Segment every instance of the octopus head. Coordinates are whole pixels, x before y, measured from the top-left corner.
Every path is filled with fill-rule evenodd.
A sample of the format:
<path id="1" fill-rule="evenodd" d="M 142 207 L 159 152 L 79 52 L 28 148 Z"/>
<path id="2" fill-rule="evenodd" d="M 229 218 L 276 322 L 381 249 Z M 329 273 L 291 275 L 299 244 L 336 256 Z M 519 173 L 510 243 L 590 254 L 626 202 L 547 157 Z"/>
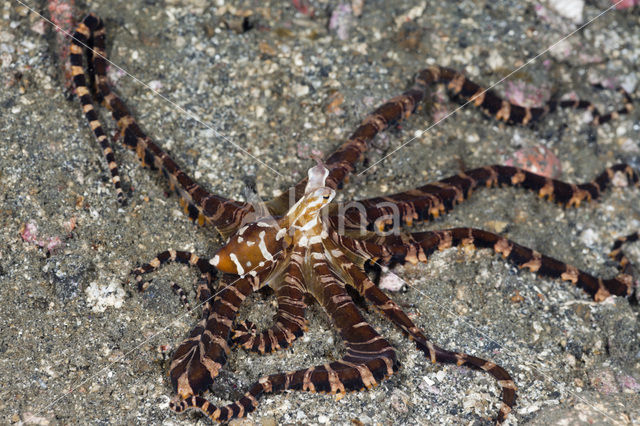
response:
<path id="1" fill-rule="evenodd" d="M 312 227 L 319 223 L 319 213 L 321 209 L 332 201 L 336 194 L 334 190 L 326 185 L 326 179 L 329 175 L 329 171 L 324 165 L 320 163 L 308 170 L 308 181 L 306 186 L 304 195 L 289 211 L 286 215 L 288 226 L 298 228 L 304 230 Z"/>
<path id="2" fill-rule="evenodd" d="M 315 234 L 320 234 L 322 229 L 319 211 L 333 200 L 336 191 L 329 187 L 325 186 L 329 171 L 324 165 L 320 164 L 308 170 L 309 177 L 304 196 L 279 221 L 272 218 L 264 218 L 241 227 L 236 232 L 218 252 L 208 262 L 222 272 L 231 274 L 256 276 L 256 274 L 274 264 L 283 251 L 290 247 L 294 239 L 306 241 Z"/>

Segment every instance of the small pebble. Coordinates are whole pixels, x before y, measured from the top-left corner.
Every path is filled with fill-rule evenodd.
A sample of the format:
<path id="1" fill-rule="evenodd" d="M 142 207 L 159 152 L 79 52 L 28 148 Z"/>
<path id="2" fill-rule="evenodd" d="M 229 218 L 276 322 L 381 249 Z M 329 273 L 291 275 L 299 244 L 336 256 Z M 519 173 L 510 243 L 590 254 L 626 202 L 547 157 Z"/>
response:
<path id="1" fill-rule="evenodd" d="M 568 19 L 576 24 L 581 24 L 583 21 L 583 12 L 585 3 L 584 0 L 546 0 L 550 8 L 555 11 L 561 16 Z"/>

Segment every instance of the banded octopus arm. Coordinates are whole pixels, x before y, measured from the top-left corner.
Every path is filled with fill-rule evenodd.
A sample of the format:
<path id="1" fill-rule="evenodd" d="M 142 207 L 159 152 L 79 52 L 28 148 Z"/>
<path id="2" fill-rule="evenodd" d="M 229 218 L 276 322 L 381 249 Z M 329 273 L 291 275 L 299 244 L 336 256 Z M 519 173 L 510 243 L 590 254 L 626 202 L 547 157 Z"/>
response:
<path id="1" fill-rule="evenodd" d="M 335 324 L 346 344 L 347 352 L 343 358 L 337 361 L 285 373 L 278 373 L 260 378 L 239 400 L 222 407 L 217 407 L 203 397 L 191 396 L 171 404 L 172 408 L 178 412 L 193 408 L 200 410 L 213 420 L 221 422 L 244 416 L 255 409 L 261 396 L 287 390 L 298 390 L 314 392 L 341 393 L 373 387 L 380 381 L 394 373 L 398 367 L 395 349 L 366 322 L 347 293 L 343 282 L 336 276 L 323 256 L 316 256 L 312 258 L 310 267 L 312 275 L 311 282 L 304 282 L 308 289 L 324 309 Z M 311 246 L 310 251 L 321 253 L 323 248 Z"/>
<path id="2" fill-rule="evenodd" d="M 266 272 L 255 277 L 249 276 L 242 278 L 238 276 L 223 274 L 218 291 L 212 295 L 208 295 L 204 303 L 201 319 L 190 333 L 189 337 L 181 343 L 173 355 L 169 373 L 173 385 L 179 399 L 186 399 L 204 392 L 213 382 L 222 367 L 226 363 L 230 350 L 229 344 L 232 325 L 236 317 L 239 307 L 248 295 L 260 288 L 262 281 L 270 271 Z"/>
<path id="3" fill-rule="evenodd" d="M 260 332 L 256 332 L 255 325 L 250 321 L 244 321 L 234 324 L 231 338 L 232 342 L 246 350 L 257 352 L 262 354 L 288 348 L 294 340 L 302 336 L 306 328 L 306 320 L 304 316 L 306 305 L 304 301 L 305 291 L 302 284 L 301 254 L 294 251 L 291 256 L 291 262 L 281 282 L 270 285 L 276 289 L 278 308 L 274 320 L 274 325 Z M 198 282 L 196 299 L 199 305 L 204 305 L 215 291 L 212 284 L 218 272 L 207 260 L 187 251 L 168 250 L 159 254 L 151 261 L 135 269 L 131 273 L 135 278 L 137 285 L 138 291 L 143 292 L 149 287 L 151 280 L 143 281 L 143 275 L 158 270 L 161 266 L 170 262 L 175 262 L 197 267 L 201 275 Z M 170 286 L 187 310 L 191 309 L 186 295 L 183 289 L 172 281 Z"/>
<path id="4" fill-rule="evenodd" d="M 628 93 L 622 89 L 617 89 L 623 98 L 623 107 L 615 111 L 604 114 L 600 113 L 593 103 L 583 100 L 561 101 L 551 100 L 542 107 L 522 107 L 501 98 L 492 90 L 487 90 L 469 80 L 461 73 L 452 69 L 436 65 L 422 70 L 417 75 L 411 88 L 400 95 L 385 102 L 366 117 L 352 135 L 334 152 L 324 160 L 330 171 L 327 185 L 334 189 L 341 188 L 349 174 L 354 171 L 356 163 L 361 160 L 374 137 L 379 133 L 410 117 L 419 105 L 428 95 L 429 86 L 445 83 L 452 98 L 471 102 L 491 117 L 509 124 L 526 125 L 535 122 L 558 108 L 586 109 L 591 111 L 593 119 L 591 124 L 596 125 L 605 123 L 633 110 L 632 100 Z M 288 207 L 288 192 L 268 202 L 269 209 L 275 214 L 282 214 Z M 304 193 L 306 178 L 295 185 L 295 200 L 299 199 Z M 596 84 L 597 89 L 602 87 Z"/>
<path id="5" fill-rule="evenodd" d="M 290 256 L 290 262 L 282 280 L 270 285 L 275 289 L 278 306 L 272 326 L 260 332 L 256 332 L 255 325 L 249 321 L 240 322 L 234 326 L 232 338 L 233 343 L 247 350 L 260 353 L 271 352 L 287 348 L 292 344 L 294 340 L 302 336 L 307 327 L 305 316 L 306 305 L 304 298 L 306 291 L 304 287 L 302 266 L 304 253 L 299 249 L 295 249 Z"/>
<path id="6" fill-rule="evenodd" d="M 344 272 L 344 276 L 348 278 L 347 283 L 357 290 L 378 312 L 394 323 L 403 333 L 411 338 L 417 346 L 432 363 L 447 363 L 487 372 L 494 377 L 501 388 L 502 395 L 501 397 L 502 403 L 496 419 L 496 423 L 502 423 L 515 404 L 515 384 L 507 371 L 503 368 L 489 361 L 463 353 L 445 350 L 432 343 L 422 330 L 414 324 L 400 307 L 372 282 L 366 274 L 343 253 L 332 251 L 336 262 Z"/>
<path id="7" fill-rule="evenodd" d="M 435 251 L 457 246 L 466 246 L 474 248 L 490 248 L 507 260 L 520 268 L 527 268 L 538 275 L 568 281 L 582 289 L 596 301 L 602 301 L 611 295 L 628 296 L 632 294 L 634 285 L 632 276 L 628 274 L 628 270 L 621 263 L 619 268 L 621 272 L 617 276 L 607 279 L 596 277 L 575 267 L 518 244 L 497 234 L 475 228 L 453 228 L 448 230 L 422 232 L 409 234 L 410 240 L 396 236 L 382 237 L 376 242 L 358 240 L 332 233 L 331 238 L 357 256 L 378 264 L 389 265 L 408 262 L 412 263 L 427 262 L 429 255 Z M 614 259 L 627 259 L 623 255 L 619 255 L 622 242 L 626 241 L 633 242 L 639 234 L 632 234 L 629 239 L 615 244 L 613 255 Z"/>
<path id="8" fill-rule="evenodd" d="M 639 173 L 626 164 L 618 164 L 607 168 L 591 182 L 579 184 L 572 184 L 533 173 L 516 167 L 496 165 L 473 169 L 412 190 L 392 195 L 376 197 L 345 204 L 332 205 L 332 221 L 342 221 L 346 227 L 352 229 L 383 230 L 395 225 L 412 225 L 416 222 L 431 220 L 449 212 L 457 205 L 468 199 L 475 190 L 482 187 L 514 186 L 534 191 L 541 197 L 567 207 L 580 206 L 583 201 L 597 200 L 610 185 L 616 174 L 621 172 L 630 186 L 640 187 Z M 401 223 L 393 223 L 393 218 L 398 218 Z"/>
<path id="9" fill-rule="evenodd" d="M 94 98 L 105 105 L 111 111 L 126 147 L 136 152 L 142 166 L 160 170 L 169 183 L 171 189 L 176 191 L 187 215 L 201 225 L 208 223 L 213 225 L 225 236 L 236 230 L 245 215 L 254 209 L 251 205 L 222 197 L 208 192 L 187 175 L 166 152 L 157 145 L 142 131 L 125 105 L 109 86 L 106 75 L 105 27 L 102 20 L 94 14 L 88 14 L 79 25 L 73 36 L 70 51 L 70 60 L 72 67 L 72 75 L 76 93 L 81 102 L 83 111 L 96 138 L 100 145 L 110 170 L 118 201 L 123 202 L 124 198 L 117 166 L 111 147 L 93 105 Z M 83 65 L 83 51 L 90 60 L 89 75 L 90 81 L 95 82 L 95 98 L 91 93 L 86 80 Z"/>

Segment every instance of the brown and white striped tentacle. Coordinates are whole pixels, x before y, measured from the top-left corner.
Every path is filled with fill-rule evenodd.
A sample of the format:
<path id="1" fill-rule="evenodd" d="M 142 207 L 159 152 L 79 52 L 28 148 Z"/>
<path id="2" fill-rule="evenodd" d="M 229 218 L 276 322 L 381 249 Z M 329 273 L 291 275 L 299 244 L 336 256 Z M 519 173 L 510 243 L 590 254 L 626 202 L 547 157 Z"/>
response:
<path id="1" fill-rule="evenodd" d="M 520 268 L 526 268 L 539 275 L 568 281 L 581 288 L 597 301 L 602 301 L 611 295 L 624 296 L 631 295 L 633 288 L 633 279 L 628 273 L 622 273 L 611 279 L 598 278 L 575 267 L 518 244 L 497 234 L 475 228 L 453 228 L 447 230 L 412 233 L 407 236 L 394 236 L 380 237 L 377 242 L 367 241 L 363 242 L 347 237 L 335 237 L 337 233 L 330 234 L 341 246 L 361 257 L 369 257 L 379 264 L 387 266 L 408 262 L 412 263 L 425 262 L 434 251 L 459 246 L 490 248 Z M 381 255 L 381 253 L 390 253 L 391 255 Z"/>
<path id="2" fill-rule="evenodd" d="M 345 289 L 345 285 L 332 269 L 323 253 L 323 248 L 320 243 L 311 247 L 312 256 L 310 260 L 313 273 L 311 281 L 307 283 L 309 291 L 325 310 L 334 323 L 345 343 L 347 353 L 341 362 L 354 365 L 366 366 L 366 369 L 354 370 L 347 374 L 337 376 L 346 390 L 356 390 L 366 387 L 376 386 L 377 382 L 393 374 L 397 368 L 396 354 L 392 346 L 365 321 Z M 323 391 L 329 391 L 335 394 L 335 388 L 330 383 L 314 383 L 316 388 L 321 387 Z"/>
<path id="3" fill-rule="evenodd" d="M 624 88 L 620 87 L 615 90 L 623 97 L 623 107 L 616 111 L 613 111 L 602 115 L 593 104 L 587 101 L 575 100 L 577 101 L 563 101 L 559 102 L 559 106 L 580 109 L 586 109 L 592 112 L 592 124 L 597 125 L 606 123 L 612 120 L 617 120 L 620 115 L 630 114 L 634 109 L 633 100 L 628 92 Z M 600 84 L 593 84 L 592 87 L 604 90 L 609 90 Z"/>
<path id="4" fill-rule="evenodd" d="M 238 308 L 248 295 L 260 287 L 262 276 L 240 278 L 236 276 L 222 275 L 220 290 L 204 304 L 202 319 L 190 333 L 189 337 L 178 347 L 172 358 L 169 373 L 174 387 L 180 399 L 189 398 L 206 390 L 212 383 L 227 359 L 230 349 L 228 344 L 232 325 L 237 313 Z"/>
<path id="5" fill-rule="evenodd" d="M 197 267 L 200 272 L 200 276 L 196 285 L 196 300 L 201 304 L 207 301 L 211 292 L 213 281 L 217 274 L 216 269 L 210 265 L 208 261 L 193 253 L 170 249 L 158 254 L 152 261 L 141 266 L 131 271 L 131 275 L 133 275 L 137 284 L 138 291 L 143 292 L 151 285 L 151 280 L 143 281 L 142 275 L 157 271 L 162 265 L 172 262 L 176 262 L 191 266 Z M 172 281 L 170 284 L 171 288 L 187 311 L 191 311 L 191 306 L 182 287 Z"/>
<path id="6" fill-rule="evenodd" d="M 585 109 L 590 111 L 593 117 L 592 124 L 596 125 L 605 123 L 616 119 L 621 115 L 630 113 L 633 109 L 632 98 L 623 88 L 616 89 L 623 96 L 623 105 L 620 109 L 602 115 L 592 102 L 582 100 L 560 101 L 552 99 L 542 107 L 526 107 L 520 106 L 503 99 L 492 90 L 486 90 L 479 85 L 467 79 L 462 73 L 450 68 L 438 66 L 432 66 L 420 72 L 417 79 L 425 85 L 444 83 L 452 97 L 462 100 L 471 102 L 488 115 L 498 120 L 502 120 L 510 124 L 517 124 L 526 125 L 536 121 L 559 108 Z M 599 89 L 604 89 L 601 85 L 592 85 Z"/>
<path id="7" fill-rule="evenodd" d="M 617 262 L 620 272 L 624 274 L 631 274 L 632 268 L 632 264 L 622 250 L 623 245 L 627 243 L 631 243 L 636 242 L 640 240 L 640 232 L 636 232 L 629 235 L 623 237 L 619 237 L 614 243 L 611 251 L 608 255 Z"/>
<path id="8" fill-rule="evenodd" d="M 328 233 L 331 240 L 339 247 L 346 249 L 348 254 L 355 255 L 350 257 L 350 260 L 359 265 L 370 259 L 379 260 L 385 265 L 391 264 L 393 259 L 404 262 L 408 255 L 408 248 L 402 244 L 403 242 L 400 236 L 389 236 L 377 242 L 349 237 L 341 234 L 334 229 L 330 228 Z"/>
<path id="9" fill-rule="evenodd" d="M 106 75 L 105 31 L 101 19 L 91 13 L 82 22 L 74 35 L 71 52 L 72 72 L 77 92 L 90 125 L 102 146 L 110 168 L 119 198 L 121 192 L 116 163 L 101 126 L 93 109 L 92 101 L 87 87 L 82 64 L 82 55 L 83 45 L 92 40 L 93 52 L 91 56 L 96 85 L 100 98 L 111 112 L 120 132 L 123 136 L 123 142 L 126 147 L 135 151 L 142 165 L 162 171 L 163 175 L 168 179 L 170 187 L 176 191 L 181 198 L 181 203 L 189 217 L 200 224 L 211 223 L 225 236 L 233 232 L 240 224 L 244 216 L 254 209 L 251 205 L 222 197 L 208 192 L 182 171 L 173 159 L 150 139 L 140 128 L 127 108 L 117 95 L 111 91 Z"/>
<path id="10" fill-rule="evenodd" d="M 346 343 L 348 353 L 341 360 L 305 369 L 284 373 L 278 373 L 263 377 L 248 390 L 241 399 L 222 407 L 216 407 L 204 398 L 193 396 L 178 402 L 172 402 L 170 407 L 179 412 L 192 408 L 200 409 L 212 420 L 221 422 L 244 416 L 256 408 L 259 398 L 264 394 L 280 392 L 287 390 L 298 390 L 314 392 L 342 393 L 376 386 L 378 382 L 394 373 L 397 368 L 395 351 L 388 342 L 373 329 L 362 317 L 346 292 L 344 285 L 333 272 L 321 254 L 323 248 L 319 245 L 310 247 L 310 253 L 318 253 L 310 259 L 314 282 L 307 283 L 310 290 L 332 319 Z"/>
<path id="11" fill-rule="evenodd" d="M 408 317 L 396 303 L 380 290 L 358 266 L 350 261 L 347 256 L 338 249 L 330 249 L 330 255 L 334 265 L 338 265 L 348 279 L 347 283 L 353 286 L 362 296 L 413 340 L 418 348 L 434 363 L 453 363 L 459 366 L 465 366 L 473 369 L 485 371 L 494 377 L 501 388 L 502 396 L 502 403 L 496 418 L 496 423 L 502 423 L 515 404 L 515 384 L 508 372 L 503 368 L 489 361 L 462 353 L 445 350 L 432 343 L 425 335 Z"/>
<path id="12" fill-rule="evenodd" d="M 415 222 L 431 220 L 447 213 L 470 196 L 478 188 L 485 187 L 509 186 L 520 187 L 534 191 L 541 197 L 567 207 L 576 207 L 587 201 L 599 199 L 602 194 L 611 184 L 617 172 L 622 174 L 630 185 L 640 186 L 640 176 L 628 164 L 617 164 L 607 168 L 591 182 L 579 184 L 572 184 L 533 173 L 517 167 L 495 165 L 472 169 L 427 185 L 401 193 L 362 200 L 343 205 L 332 206 L 332 212 L 344 213 L 341 217 L 335 216 L 332 220 L 342 220 L 350 228 L 365 227 L 369 230 L 379 230 L 391 227 L 394 221 L 401 220 L 400 225 L 410 226 Z"/>
<path id="13" fill-rule="evenodd" d="M 623 98 L 623 107 L 618 110 L 602 115 L 591 102 L 579 100 L 575 101 L 551 101 L 541 108 L 519 106 L 502 99 L 492 90 L 486 90 L 477 84 L 467 79 L 462 73 L 446 67 L 432 66 L 419 72 L 411 89 L 383 104 L 366 117 L 349 139 L 325 160 L 331 172 L 327 181 L 329 186 L 335 189 L 341 188 L 347 177 L 354 169 L 357 162 L 361 160 L 363 155 L 376 135 L 411 115 L 419 104 L 425 97 L 429 86 L 443 82 L 454 97 L 470 101 L 491 117 L 512 124 L 526 125 L 539 119 L 558 108 L 586 109 L 591 111 L 594 125 L 605 123 L 633 110 L 633 104 L 630 95 L 622 89 L 617 89 Z M 287 210 L 288 193 L 269 202 L 270 210 L 277 215 Z M 295 185 L 295 200 L 299 199 L 304 193 L 306 179 Z M 603 87 L 595 85 L 598 89 Z"/>
<path id="14" fill-rule="evenodd" d="M 337 150 L 323 160 L 330 172 L 325 184 L 332 189 L 338 189 L 342 187 L 347 177 L 355 168 L 355 164 L 362 159 L 363 154 L 368 148 L 374 137 L 379 133 L 407 118 L 412 114 L 425 95 L 426 88 L 416 84 L 408 91 L 385 102 L 366 117 L 352 135 Z M 282 214 L 288 209 L 289 192 L 267 203 L 273 214 Z M 307 178 L 295 185 L 295 200 L 300 199 L 304 194 Z"/>
<path id="15" fill-rule="evenodd" d="M 234 343 L 247 350 L 262 353 L 288 348 L 294 340 L 302 336 L 307 327 L 305 316 L 306 305 L 304 298 L 306 291 L 304 287 L 302 267 L 304 252 L 299 249 L 295 249 L 290 256 L 290 262 L 281 282 L 270 285 L 276 292 L 278 306 L 273 326 L 259 333 L 255 331 L 255 326 L 246 320 L 234 326 L 232 339 Z"/>
<path id="16" fill-rule="evenodd" d="M 147 289 L 150 283 L 149 281 L 143 281 L 143 275 L 156 271 L 165 264 L 174 262 L 197 267 L 201 274 L 208 274 L 213 278 L 216 274 L 215 268 L 211 266 L 206 258 L 202 258 L 191 252 L 169 249 L 158 254 L 153 260 L 134 269 L 131 273 L 135 278 L 139 292 Z"/>
<path id="17" fill-rule="evenodd" d="M 112 182 L 116 190 L 116 198 L 119 203 L 124 203 L 124 195 L 116 161 L 110 144 L 106 134 L 93 105 L 93 99 L 86 81 L 83 65 L 83 50 L 85 45 L 88 49 L 95 49 L 95 41 L 104 39 L 105 30 L 101 20 L 93 14 L 89 14 L 79 25 L 73 35 L 70 48 L 70 58 L 72 77 L 73 83 L 75 87 L 75 92 L 81 103 L 83 112 L 96 139 L 101 146 L 102 152 L 110 171 Z"/>
<path id="18" fill-rule="evenodd" d="M 352 278 L 349 283 L 384 316 L 391 321 L 415 342 L 417 346 L 431 362 L 453 363 L 488 372 L 495 378 L 501 388 L 502 396 L 501 408 L 496 418 L 496 423 L 502 423 L 515 404 L 515 384 L 507 371 L 494 363 L 462 353 L 447 351 L 432 343 L 422 330 L 415 325 L 398 305 L 392 300 L 370 280 L 368 276 L 343 256 L 341 264 L 348 276 Z"/>
<path id="19" fill-rule="evenodd" d="M 459 352 L 445 350 L 434 345 L 431 349 L 435 350 L 435 362 L 450 364 L 454 364 L 480 371 L 484 371 L 494 377 L 501 388 L 501 396 L 502 402 L 495 420 L 496 424 L 502 424 L 506 417 L 511 411 L 515 404 L 516 394 L 516 386 L 510 374 L 502 367 L 490 361 L 474 356 Z M 416 339 L 417 346 L 422 349 L 425 354 L 429 354 L 430 350 L 427 345 L 427 350 L 421 348 L 424 346 L 420 339 Z"/>
<path id="20" fill-rule="evenodd" d="M 612 295 L 628 297 L 633 291 L 633 280 L 631 276 L 623 273 L 608 279 L 598 278 L 573 266 L 560 261 L 518 244 L 499 235 L 483 230 L 471 228 L 454 228 L 446 230 L 411 234 L 412 238 L 417 241 L 422 251 L 421 256 L 427 257 L 435 250 L 458 246 L 465 246 L 481 248 L 490 248 L 520 268 L 526 268 L 538 275 L 568 281 L 585 291 L 596 301 L 602 301 Z"/>

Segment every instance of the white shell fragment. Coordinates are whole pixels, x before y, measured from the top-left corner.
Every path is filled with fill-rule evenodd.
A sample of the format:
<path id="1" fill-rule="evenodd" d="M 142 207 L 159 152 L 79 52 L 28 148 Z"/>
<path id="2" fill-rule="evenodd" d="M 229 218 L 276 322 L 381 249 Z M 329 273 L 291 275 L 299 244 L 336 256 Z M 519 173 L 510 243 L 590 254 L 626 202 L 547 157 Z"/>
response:
<path id="1" fill-rule="evenodd" d="M 391 272 L 387 272 L 382 275 L 379 282 L 379 288 L 387 291 L 394 292 L 406 291 L 407 287 L 405 281 L 395 274 Z"/>
<path id="2" fill-rule="evenodd" d="M 93 312 L 104 312 L 108 307 L 118 308 L 122 308 L 126 294 L 120 283 L 113 281 L 110 283 L 105 285 L 95 281 L 90 283 L 85 290 L 87 303 L 91 307 Z"/>
<path id="3" fill-rule="evenodd" d="M 561 16 L 572 21 L 573 23 L 578 24 L 583 23 L 584 0 L 546 0 L 549 7 Z"/>

